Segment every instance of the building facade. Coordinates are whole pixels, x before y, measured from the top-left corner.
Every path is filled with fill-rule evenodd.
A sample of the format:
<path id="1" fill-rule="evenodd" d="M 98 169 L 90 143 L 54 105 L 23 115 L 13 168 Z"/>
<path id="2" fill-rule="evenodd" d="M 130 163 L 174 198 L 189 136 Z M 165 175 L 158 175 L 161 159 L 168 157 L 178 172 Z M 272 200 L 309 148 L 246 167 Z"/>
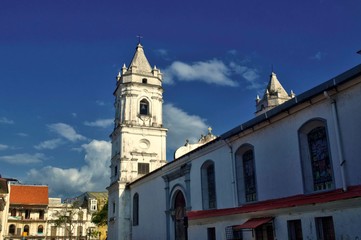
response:
<path id="1" fill-rule="evenodd" d="M 162 83 L 162 75 L 159 69 L 155 67 L 151 67 L 144 53 L 142 45 L 138 44 L 133 58 L 128 68 L 124 65 L 121 72 L 117 76 L 116 88 L 114 92 L 115 100 L 115 113 L 114 129 L 111 135 L 112 148 L 111 161 L 111 182 L 108 188 L 109 195 L 108 222 L 108 235 L 109 239 L 117 239 L 117 236 L 125 236 L 121 239 L 130 239 L 131 232 L 129 231 L 131 223 L 130 218 L 130 198 L 129 191 L 126 191 L 127 184 L 144 175 L 160 167 L 166 163 L 166 135 L 167 129 L 163 128 L 162 117 L 163 92 Z"/>
<path id="2" fill-rule="evenodd" d="M 256 117 L 222 134 L 213 140 L 189 152 L 143 176 L 131 179 L 124 184 L 122 190 L 126 197 L 118 196 L 123 205 L 110 206 L 109 223 L 116 227 L 109 239 L 168 239 L 172 240 L 195 239 L 260 239 L 264 240 L 281 239 L 311 239 L 324 240 L 361 238 L 361 200 L 360 155 L 361 129 L 358 123 L 361 122 L 361 73 L 361 64 L 299 95 L 287 94 L 273 72 L 268 86 L 277 86 L 277 91 L 265 91 L 265 96 L 256 102 Z M 127 225 L 116 225 L 117 218 L 124 218 L 128 220 Z M 109 198 L 113 196 L 110 184 Z"/>
<path id="3" fill-rule="evenodd" d="M 60 198 L 48 198 L 48 186 L 42 185 L 31 185 L 9 184 L 6 182 L 17 180 L 13 179 L 5 179 L 5 181 L 0 181 L 0 200 L 3 207 L 0 212 L 2 221 L 1 235 L 1 239 L 11 240 L 20 239 L 47 239 L 52 240 L 59 239 L 68 240 L 73 239 L 86 240 L 95 239 L 100 240 L 106 238 L 106 230 L 98 227 L 92 221 L 92 217 L 107 201 L 107 193 L 90 192 L 83 194 L 72 201 L 62 202 Z"/>
<path id="4" fill-rule="evenodd" d="M 4 239 L 45 239 L 46 233 L 46 225 L 48 201 L 48 187 L 41 185 L 10 185 L 10 197 L 6 228 L 4 232 Z"/>
<path id="5" fill-rule="evenodd" d="M 52 240 L 59 239 L 65 240 L 70 239 L 88 240 L 91 239 L 100 239 L 99 233 L 95 225 L 91 221 L 92 215 L 95 211 L 91 210 L 91 204 L 88 208 L 88 205 L 84 206 L 77 202 L 67 201 L 69 202 L 61 202 L 61 198 L 49 198 L 48 212 L 47 217 L 47 226 L 46 239 Z"/>

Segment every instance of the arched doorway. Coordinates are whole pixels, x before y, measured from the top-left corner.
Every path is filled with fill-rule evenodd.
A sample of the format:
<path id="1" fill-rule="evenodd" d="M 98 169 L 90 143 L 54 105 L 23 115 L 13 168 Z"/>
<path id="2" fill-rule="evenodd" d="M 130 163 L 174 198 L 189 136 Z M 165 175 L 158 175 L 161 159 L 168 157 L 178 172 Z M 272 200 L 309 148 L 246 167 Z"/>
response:
<path id="1" fill-rule="evenodd" d="M 175 198 L 174 205 L 175 213 L 174 217 L 175 223 L 175 240 L 186 240 L 188 239 L 187 234 L 187 230 L 188 224 L 186 214 L 186 206 L 185 199 L 182 192 L 181 191 L 177 191 Z"/>

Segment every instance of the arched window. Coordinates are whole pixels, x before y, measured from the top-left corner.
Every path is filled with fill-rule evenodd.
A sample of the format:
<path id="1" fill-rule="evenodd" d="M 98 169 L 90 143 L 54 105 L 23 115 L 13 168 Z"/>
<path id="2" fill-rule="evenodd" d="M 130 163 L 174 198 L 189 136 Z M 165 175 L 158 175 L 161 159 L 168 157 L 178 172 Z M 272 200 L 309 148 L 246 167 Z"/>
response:
<path id="1" fill-rule="evenodd" d="M 205 209 L 215 209 L 216 207 L 216 189 L 215 174 L 215 170 L 213 161 L 208 160 L 202 165 L 201 170 L 202 191 L 202 195 L 203 207 Z"/>
<path id="2" fill-rule="evenodd" d="M 235 159 L 236 171 L 237 188 L 238 198 L 238 204 L 240 205 L 246 202 L 252 202 L 257 200 L 257 192 L 256 175 L 255 168 L 254 149 L 252 145 L 247 144 L 242 146 L 237 150 Z"/>
<path id="3" fill-rule="evenodd" d="M 334 187 L 333 171 L 332 168 L 331 157 L 329 148 L 326 121 L 322 119 L 315 119 L 308 122 L 302 126 L 299 130 L 299 138 L 303 175 L 305 192 L 309 192 L 333 189 Z"/>
<path id="4" fill-rule="evenodd" d="M 16 228 L 14 224 L 11 224 L 9 227 L 9 235 L 14 235 L 15 233 Z"/>
<path id="5" fill-rule="evenodd" d="M 139 225 L 139 197 L 138 193 L 135 193 L 133 197 L 133 226 L 135 226 Z"/>
<path id="6" fill-rule="evenodd" d="M 29 225 L 25 225 L 23 229 L 23 232 L 26 233 L 26 236 L 30 235 L 29 234 Z"/>
<path id="7" fill-rule="evenodd" d="M 145 78 L 143 78 L 142 81 L 142 83 L 146 84 L 147 83 L 147 79 Z"/>
<path id="8" fill-rule="evenodd" d="M 37 230 L 38 234 L 43 234 L 43 226 L 41 225 L 39 225 Z"/>
<path id="9" fill-rule="evenodd" d="M 146 99 L 142 99 L 140 102 L 140 111 L 139 109 L 140 115 L 149 115 L 149 103 Z"/>

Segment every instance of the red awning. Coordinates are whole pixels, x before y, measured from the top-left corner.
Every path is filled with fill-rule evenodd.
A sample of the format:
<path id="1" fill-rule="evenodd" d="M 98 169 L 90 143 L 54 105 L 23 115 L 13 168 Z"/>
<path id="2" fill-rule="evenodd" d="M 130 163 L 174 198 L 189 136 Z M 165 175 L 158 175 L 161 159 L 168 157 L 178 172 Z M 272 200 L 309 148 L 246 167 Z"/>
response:
<path id="1" fill-rule="evenodd" d="M 253 218 L 248 220 L 244 223 L 243 224 L 234 226 L 233 229 L 237 230 L 242 229 L 254 229 L 262 225 L 263 224 L 270 222 L 273 218 L 274 217 L 266 217 L 264 218 Z"/>

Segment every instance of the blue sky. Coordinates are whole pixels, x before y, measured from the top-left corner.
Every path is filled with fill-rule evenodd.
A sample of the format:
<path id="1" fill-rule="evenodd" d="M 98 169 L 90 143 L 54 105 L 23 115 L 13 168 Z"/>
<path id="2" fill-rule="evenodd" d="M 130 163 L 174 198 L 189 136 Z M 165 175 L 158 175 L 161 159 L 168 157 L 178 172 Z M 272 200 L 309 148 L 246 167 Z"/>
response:
<path id="1" fill-rule="evenodd" d="M 190 0 L 176 1 L 64 0 L 60 1 L 42 0 L 1 0 L 0 7 L 0 173 L 3 177 L 17 178 L 23 183 L 49 185 L 51 197 L 63 197 L 74 196 L 85 191 L 103 191 L 109 183 L 110 147 L 109 135 L 112 131 L 115 76 L 124 63 L 129 65 L 138 40 L 136 35 L 143 35 L 141 41 L 150 64 L 155 65 L 164 73 L 164 123 L 168 130 L 168 160 L 172 160 L 173 151 L 187 140 L 196 141 L 211 125 L 214 134 L 218 135 L 254 117 L 256 94 L 263 95 L 263 90 L 273 68 L 287 92 L 294 91 L 297 95 L 360 63 L 361 55 L 355 53 L 361 49 L 361 2 L 357 0 L 329 0 L 310 1 L 280 0 L 270 1 L 216 0 L 200 1 Z"/>

